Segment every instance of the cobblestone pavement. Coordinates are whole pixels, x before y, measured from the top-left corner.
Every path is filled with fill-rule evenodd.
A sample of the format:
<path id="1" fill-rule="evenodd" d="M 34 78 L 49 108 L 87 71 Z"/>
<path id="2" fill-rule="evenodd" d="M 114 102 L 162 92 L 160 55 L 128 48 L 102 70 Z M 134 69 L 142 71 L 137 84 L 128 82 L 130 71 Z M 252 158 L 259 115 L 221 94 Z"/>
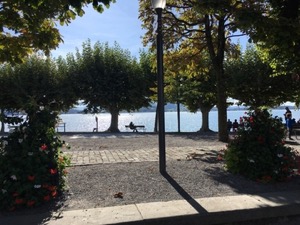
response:
<path id="1" fill-rule="evenodd" d="M 145 161 L 159 161 L 159 151 L 158 147 L 157 136 L 153 135 L 114 135 L 100 134 L 99 136 L 91 135 L 67 135 L 62 138 L 67 142 L 71 142 L 71 149 L 63 151 L 71 157 L 71 166 L 83 165 L 87 165 L 107 163 L 142 162 Z M 216 136 L 203 137 L 195 136 L 192 137 L 184 135 L 178 136 L 166 135 L 166 160 L 187 160 L 198 157 L 213 157 L 217 158 L 221 150 L 226 148 L 226 143 L 218 142 Z M 286 143 L 300 153 L 300 144 L 297 139 Z"/>
<path id="2" fill-rule="evenodd" d="M 109 151 L 111 150 L 89 151 L 65 151 L 71 158 L 71 165 L 86 165 L 104 163 L 112 163 L 131 162 L 154 161 L 158 161 L 159 157 L 159 152 L 158 148 L 154 148 L 150 149 L 144 149 L 131 151 L 127 150 L 117 150 Z M 166 149 L 166 160 L 183 160 L 190 159 L 199 155 L 207 154 L 209 152 L 217 157 L 218 152 L 216 148 L 210 149 L 209 148 L 203 149 L 189 147 L 187 148 L 174 148 L 174 147 L 170 149 Z"/>
<path id="3" fill-rule="evenodd" d="M 145 161 L 159 161 L 159 153 L 158 144 L 153 142 L 152 137 L 135 137 L 123 139 L 110 136 L 95 138 L 88 137 L 72 138 L 72 135 L 64 138 L 67 142 L 71 142 L 71 149 L 63 151 L 71 157 L 71 165 L 75 166 L 78 165 L 88 165 L 106 163 L 142 162 Z M 174 146 L 174 144 L 170 143 L 166 146 L 166 160 L 188 160 L 204 154 L 216 156 L 217 157 L 219 151 L 225 148 L 226 144 L 212 140 L 199 142 L 199 140 L 183 140 L 177 137 L 175 138 L 179 147 Z M 133 146 L 130 150 L 128 141 L 139 142 L 141 146 Z M 120 147 L 120 143 L 124 143 L 124 148 Z M 103 144 L 105 138 L 109 143 L 106 142 Z M 170 137 L 167 138 L 171 142 Z"/>

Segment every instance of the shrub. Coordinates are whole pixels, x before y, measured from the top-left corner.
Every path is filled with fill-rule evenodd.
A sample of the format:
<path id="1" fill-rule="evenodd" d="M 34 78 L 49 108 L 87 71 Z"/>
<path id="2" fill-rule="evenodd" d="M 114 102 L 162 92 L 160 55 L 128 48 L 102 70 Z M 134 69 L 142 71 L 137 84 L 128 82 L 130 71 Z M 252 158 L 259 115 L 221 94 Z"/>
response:
<path id="1" fill-rule="evenodd" d="M 285 146 L 285 129 L 281 119 L 276 117 L 274 119 L 267 110 L 258 110 L 254 111 L 249 111 L 246 116 L 243 117 L 244 125 L 238 129 L 236 137 L 228 145 L 224 156 L 227 169 L 233 173 L 242 175 L 253 180 L 256 180 L 264 182 L 279 181 L 285 180 L 293 174 L 294 168 L 296 168 L 296 155 L 292 148 Z"/>
<path id="2" fill-rule="evenodd" d="M 61 193 L 65 185 L 66 168 L 70 162 L 68 157 L 62 154 L 62 148 L 64 144 L 56 134 L 54 126 L 56 119 L 56 115 L 45 109 L 36 112 L 24 122 L 20 125 L 18 129 L 7 137 L 3 137 L 0 142 L 0 209 L 13 210 L 23 207 L 31 207 L 36 206 L 55 198 Z"/>

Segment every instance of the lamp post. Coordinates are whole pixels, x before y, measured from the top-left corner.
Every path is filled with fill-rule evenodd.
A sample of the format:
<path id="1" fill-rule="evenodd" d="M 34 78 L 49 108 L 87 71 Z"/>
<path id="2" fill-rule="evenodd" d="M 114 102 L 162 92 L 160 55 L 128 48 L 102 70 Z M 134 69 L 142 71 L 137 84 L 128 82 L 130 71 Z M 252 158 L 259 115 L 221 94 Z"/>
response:
<path id="1" fill-rule="evenodd" d="M 163 64 L 163 54 L 162 21 L 162 11 L 165 7 L 166 3 L 166 0 L 151 0 L 152 2 L 152 6 L 155 10 L 157 14 L 157 70 L 158 90 L 157 88 L 158 94 L 158 110 L 159 144 L 159 165 L 160 173 L 165 173 L 166 171 L 166 160 L 165 137 L 165 129 L 164 96 L 164 87 Z"/>

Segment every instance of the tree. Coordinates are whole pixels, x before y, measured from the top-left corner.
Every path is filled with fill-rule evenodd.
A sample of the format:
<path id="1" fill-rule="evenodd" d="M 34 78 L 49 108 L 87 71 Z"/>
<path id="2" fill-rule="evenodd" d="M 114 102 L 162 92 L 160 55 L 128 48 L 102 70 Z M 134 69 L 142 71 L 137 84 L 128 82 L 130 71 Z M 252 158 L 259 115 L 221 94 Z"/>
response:
<path id="1" fill-rule="evenodd" d="M 34 55 L 24 61 L 24 63 L 13 66 L 9 64 L 2 65 L 0 72 L 1 84 L 5 84 L 0 95 L 0 107 L 7 110 L 20 111 L 24 113 L 26 117 L 18 121 L 19 125 L 17 129 L 6 137 L 1 138 L 0 143 L 0 184 L 2 191 L 0 194 L 0 209 L 13 210 L 22 207 L 32 207 L 57 197 L 64 190 L 66 171 L 66 167 L 69 163 L 69 158 L 62 154 L 61 150 L 63 143 L 56 134 L 55 127 L 59 111 L 72 106 L 74 102 L 68 99 L 64 87 L 59 84 L 66 83 L 58 72 L 55 62 L 38 55 Z M 11 123 L 16 122 L 12 120 L 7 121 Z"/>
<path id="2" fill-rule="evenodd" d="M 252 5 L 249 0 L 244 3 L 245 7 L 237 17 L 240 22 L 239 28 L 250 36 L 250 40 L 261 47 L 268 55 L 268 60 L 272 68 L 276 73 L 278 75 L 284 75 L 291 72 L 294 75 L 299 75 L 299 63 L 300 57 L 299 53 L 300 47 L 300 37 L 299 39 L 300 25 L 299 14 L 300 4 L 300 0 L 289 0 L 273 1 L 255 0 Z"/>
<path id="3" fill-rule="evenodd" d="M 210 58 L 212 65 L 212 70 L 216 78 L 217 86 L 216 85 L 217 95 L 218 119 L 219 141 L 228 141 L 227 122 L 227 110 L 226 79 L 224 75 L 224 64 L 225 52 L 237 49 L 230 41 L 230 37 L 234 36 L 234 32 L 238 29 L 234 21 L 234 13 L 239 11 L 242 3 L 235 1 L 208 1 L 210 0 L 200 1 L 184 0 L 178 1 L 173 0 L 168 2 L 163 18 L 164 24 L 164 45 L 166 49 L 173 49 L 179 47 L 184 40 L 189 39 L 198 40 L 198 49 L 202 49 L 209 53 Z M 153 14 L 149 1 L 144 0 L 140 2 L 140 17 L 143 22 L 143 27 L 147 29 L 144 39 L 144 43 L 154 43 L 154 27 L 151 18 Z"/>
<path id="4" fill-rule="evenodd" d="M 138 110 L 139 108 L 149 106 L 151 93 L 149 89 L 151 85 L 151 74 L 145 74 L 138 62 L 132 57 L 128 51 L 121 49 L 119 45 L 115 43 L 114 47 L 109 47 L 108 44 L 102 44 L 98 42 L 92 47 L 90 41 L 88 41 L 82 44 L 82 50 L 81 54 L 78 49 L 75 58 L 72 54 L 67 57 L 68 64 L 77 69 L 77 72 L 74 73 L 74 84 L 77 88 L 78 98 L 83 100 L 86 105 L 87 103 L 87 111 L 92 112 L 100 112 L 101 110 L 105 110 L 111 114 L 111 124 L 107 131 L 114 132 L 118 132 L 118 115 L 122 110 L 131 111 Z"/>
<path id="5" fill-rule="evenodd" d="M 166 87 L 166 95 L 169 102 L 176 102 L 180 97 L 180 102 L 184 104 L 192 112 L 196 112 L 200 110 L 202 114 L 202 125 L 200 131 L 206 132 L 210 131 L 209 126 L 209 112 L 217 104 L 216 93 L 216 78 L 212 73 L 211 63 L 208 55 L 198 50 L 196 46 L 190 45 L 191 41 L 185 41 L 185 45 L 182 45 L 176 50 L 168 52 L 165 62 L 166 68 L 168 68 L 165 73 L 167 86 Z"/>
<path id="6" fill-rule="evenodd" d="M 68 89 L 66 89 L 66 78 L 59 74 L 58 72 L 56 63 L 50 59 L 45 59 L 40 55 L 34 55 L 29 58 L 27 58 L 25 62 L 19 65 L 11 66 L 10 64 L 6 64 L 1 67 L 1 82 L 4 86 L 0 94 L 0 107 L 7 110 L 18 111 L 25 111 L 29 117 L 33 117 L 36 110 L 43 104 L 51 105 L 51 110 L 59 112 L 59 111 L 68 109 L 75 103 L 74 99 L 69 99 Z M 30 111 L 32 108 L 33 112 Z"/>
<path id="7" fill-rule="evenodd" d="M 104 4 L 107 8 L 111 2 L 115 2 L 115 0 L 72 0 L 68 1 L 64 0 L 59 0 L 55 1 L 49 0 L 5 0 L 0 2 L 0 63 L 4 62 L 19 63 L 29 54 L 33 51 L 41 50 L 48 55 L 52 49 L 55 49 L 63 40 L 55 24 L 58 20 L 62 24 L 67 24 L 69 23 L 78 16 L 83 16 L 84 12 L 83 7 L 93 2 L 93 6 L 97 11 L 102 12 Z"/>
<path id="8" fill-rule="evenodd" d="M 225 70 L 227 75 L 230 79 L 230 84 L 229 88 L 231 97 L 240 101 L 240 104 L 244 104 L 254 109 L 257 109 L 263 106 L 270 107 L 275 107 L 287 101 L 293 101 L 295 94 L 297 90 L 298 82 L 294 80 L 291 74 L 287 74 L 286 76 L 274 76 L 273 70 L 268 63 L 263 61 L 261 57 L 261 52 L 253 46 L 248 46 L 245 52 L 240 59 L 232 60 L 228 60 L 225 65 Z"/>

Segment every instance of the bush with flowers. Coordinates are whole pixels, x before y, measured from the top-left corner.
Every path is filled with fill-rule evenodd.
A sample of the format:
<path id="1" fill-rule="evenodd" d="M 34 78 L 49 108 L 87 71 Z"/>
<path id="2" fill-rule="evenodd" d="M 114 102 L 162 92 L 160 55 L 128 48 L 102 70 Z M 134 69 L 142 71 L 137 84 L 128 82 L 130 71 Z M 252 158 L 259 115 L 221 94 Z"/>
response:
<path id="1" fill-rule="evenodd" d="M 0 143 L 0 209 L 5 210 L 14 210 L 23 207 L 33 207 L 49 201 L 57 197 L 63 190 L 65 186 L 66 168 L 70 162 L 69 158 L 61 152 L 64 144 L 57 135 L 54 128 L 58 114 L 52 112 L 48 109 L 42 107 L 37 110 L 29 111 L 27 119 L 23 121 L 17 130 L 6 137 L 1 138 Z"/>
<path id="2" fill-rule="evenodd" d="M 243 117 L 243 125 L 239 128 L 236 136 L 228 145 L 224 156 L 226 167 L 231 173 L 240 174 L 255 181 L 267 182 L 282 181 L 287 179 L 294 173 L 294 169 L 297 168 L 296 161 L 296 155 L 293 149 L 285 145 L 284 139 L 286 135 L 284 126 L 281 118 L 273 117 L 266 109 L 249 111 L 246 116 Z"/>

